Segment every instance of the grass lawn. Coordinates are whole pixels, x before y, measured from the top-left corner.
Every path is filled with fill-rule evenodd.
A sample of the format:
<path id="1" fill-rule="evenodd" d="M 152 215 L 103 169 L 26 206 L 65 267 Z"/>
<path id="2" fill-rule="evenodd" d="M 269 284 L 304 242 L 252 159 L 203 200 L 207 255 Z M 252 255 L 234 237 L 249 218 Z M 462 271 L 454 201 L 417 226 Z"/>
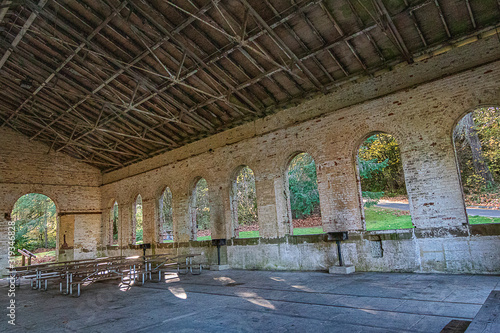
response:
<path id="1" fill-rule="evenodd" d="M 468 216 L 469 220 L 469 224 L 483 224 L 500 223 L 500 218 L 495 218 L 479 216 L 474 216 L 470 215 Z"/>
<path id="2" fill-rule="evenodd" d="M 321 227 L 311 227 L 307 228 L 293 228 L 293 235 L 303 235 L 320 234 L 324 233 L 323 228 Z"/>
<path id="3" fill-rule="evenodd" d="M 369 231 L 372 230 L 383 230 L 400 229 L 413 228 L 410 215 L 401 215 L 399 210 L 375 207 L 365 208 L 366 229 Z M 481 224 L 500 223 L 500 218 L 494 218 L 478 216 L 473 216 L 469 215 L 469 224 Z"/>
<path id="4" fill-rule="evenodd" d="M 199 236 L 198 238 L 197 236 L 197 241 L 204 241 L 213 239 L 210 237 L 212 236 Z"/>
<path id="5" fill-rule="evenodd" d="M 374 230 L 383 230 L 402 229 L 413 228 L 410 215 L 401 215 L 399 210 L 381 208 L 377 207 L 365 208 L 366 229 L 369 231 Z"/>
<path id="6" fill-rule="evenodd" d="M 260 237 L 258 229 L 253 231 L 240 231 L 239 234 L 239 238 L 258 238 Z"/>
<path id="7" fill-rule="evenodd" d="M 378 230 L 384 230 L 407 229 L 413 228 L 410 215 L 402 215 L 400 210 L 376 207 L 365 208 L 366 227 L 367 231 Z M 322 234 L 324 232 L 322 227 L 311 227 L 307 228 L 293 228 L 293 235 L 303 235 Z M 500 218 L 493 218 L 478 216 L 469 216 L 469 224 L 481 224 L 500 223 Z M 239 238 L 259 238 L 259 231 L 241 231 L 239 234 Z M 198 241 L 211 240 L 211 236 L 203 236 L 197 238 Z"/>

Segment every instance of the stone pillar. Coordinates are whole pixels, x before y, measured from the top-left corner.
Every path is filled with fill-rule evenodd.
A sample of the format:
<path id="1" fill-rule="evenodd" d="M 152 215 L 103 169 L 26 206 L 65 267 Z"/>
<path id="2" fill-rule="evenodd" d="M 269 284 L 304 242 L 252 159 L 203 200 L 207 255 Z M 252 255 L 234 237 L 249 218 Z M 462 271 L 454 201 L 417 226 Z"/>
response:
<path id="1" fill-rule="evenodd" d="M 357 180 L 355 167 L 349 157 L 341 160 L 337 160 L 335 164 L 329 167 L 323 167 L 321 173 L 318 173 L 318 188 L 320 195 L 320 203 L 324 232 L 333 232 L 357 230 L 363 229 L 361 211 L 362 201 L 360 197 L 360 190 Z"/>
<path id="2" fill-rule="evenodd" d="M 143 215 L 143 243 L 149 243 L 153 244 L 157 238 L 155 232 L 156 228 L 155 226 L 156 222 L 155 215 L 155 198 L 142 198 L 143 202 L 142 201 Z"/>
<path id="3" fill-rule="evenodd" d="M 0 277 L 3 275 L 8 275 L 9 261 L 9 231 L 10 213 L 4 211 L 0 211 Z"/>
<path id="4" fill-rule="evenodd" d="M 275 238 L 279 236 L 278 220 L 277 213 L 277 201 L 276 190 L 282 190 L 284 186 L 279 183 L 283 180 L 278 177 L 274 177 L 273 173 L 268 173 L 260 172 L 260 176 L 256 175 L 256 190 L 257 194 L 258 216 L 260 233 L 260 237 L 265 238 Z M 282 202 L 280 197 L 280 207 L 282 210 Z"/>
<path id="5" fill-rule="evenodd" d="M 443 136 L 439 137 L 426 138 L 422 136 L 411 143 L 409 149 L 402 151 L 403 164 L 413 224 L 418 228 L 451 227 L 456 227 L 466 223 L 467 219 L 462 191 L 456 165 L 454 149 L 451 138 Z"/>
<path id="6" fill-rule="evenodd" d="M 173 221 L 174 235 L 174 240 L 177 242 L 187 242 L 192 239 L 191 222 L 190 212 L 189 205 L 189 196 L 187 191 L 177 190 L 171 187 L 172 195 Z"/>
<path id="7" fill-rule="evenodd" d="M 88 213 L 74 214 L 74 260 L 91 259 L 96 258 L 100 239 L 99 229 L 101 218 L 101 212 L 90 212 Z M 60 240 L 60 249 L 62 246 Z"/>
<path id="8" fill-rule="evenodd" d="M 229 191 L 227 184 L 219 185 L 221 184 L 215 184 L 209 187 L 209 193 L 210 215 L 211 229 L 212 239 L 221 239 L 227 237 L 227 226 L 225 212 L 225 206 L 224 202 L 228 199 L 227 198 Z"/>
<path id="9" fill-rule="evenodd" d="M 276 209 L 277 223 L 277 237 L 283 237 L 287 234 L 292 234 L 292 220 L 291 209 L 289 199 L 290 194 L 288 181 L 285 174 L 275 175 L 274 182 L 274 188 Z M 257 199 L 259 196 L 259 192 L 257 189 Z M 259 214 L 259 224 L 260 222 L 260 212 Z"/>

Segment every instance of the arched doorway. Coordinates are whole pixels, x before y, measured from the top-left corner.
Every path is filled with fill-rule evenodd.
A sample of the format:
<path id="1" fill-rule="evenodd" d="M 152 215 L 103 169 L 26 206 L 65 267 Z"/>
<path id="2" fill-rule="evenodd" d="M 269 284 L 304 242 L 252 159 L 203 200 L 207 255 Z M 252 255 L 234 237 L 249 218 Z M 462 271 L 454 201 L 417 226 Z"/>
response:
<path id="1" fill-rule="evenodd" d="M 12 211 L 11 216 L 12 220 L 15 221 L 15 240 L 14 244 L 16 255 L 19 250 L 26 249 L 37 256 L 31 260 L 31 264 L 36 264 L 48 262 L 56 262 L 58 245 L 57 236 L 57 211 L 55 203 L 47 196 L 39 193 L 30 193 L 22 196 L 17 200 Z M 19 256 L 16 260 L 16 265 L 21 265 L 23 256 Z"/>
<path id="2" fill-rule="evenodd" d="M 199 178 L 195 183 L 192 189 L 189 210 L 192 233 L 192 239 L 200 241 L 207 240 L 211 240 L 210 206 L 209 205 L 209 193 L 207 181 L 203 178 Z"/>
<path id="3" fill-rule="evenodd" d="M 234 236 L 237 238 L 254 238 L 259 237 L 259 228 L 257 210 L 257 201 L 255 179 L 254 172 L 247 166 L 239 166 L 236 170 L 232 179 L 231 194 L 231 209 L 234 231 Z"/>
<path id="4" fill-rule="evenodd" d="M 481 107 L 463 116 L 454 128 L 453 139 L 458 170 L 459 170 L 466 207 L 479 206 L 486 208 L 500 208 L 500 107 Z M 488 216 L 487 212 L 471 208 L 467 208 L 469 224 L 477 224 L 500 223 L 500 218 Z"/>
<path id="5" fill-rule="evenodd" d="M 360 146 L 357 152 L 357 170 L 360 181 L 360 189 L 363 200 L 362 211 L 366 224 L 366 230 L 385 230 L 413 228 L 410 212 L 403 167 L 399 145 L 394 136 L 384 133 L 375 133 L 367 137 Z"/>
<path id="6" fill-rule="evenodd" d="M 308 154 L 303 152 L 295 155 L 290 161 L 286 170 L 286 176 L 288 187 L 288 203 L 289 219 L 291 222 L 290 230 L 291 234 L 295 235 L 316 234 L 323 233 L 318 185 L 315 160 Z"/>

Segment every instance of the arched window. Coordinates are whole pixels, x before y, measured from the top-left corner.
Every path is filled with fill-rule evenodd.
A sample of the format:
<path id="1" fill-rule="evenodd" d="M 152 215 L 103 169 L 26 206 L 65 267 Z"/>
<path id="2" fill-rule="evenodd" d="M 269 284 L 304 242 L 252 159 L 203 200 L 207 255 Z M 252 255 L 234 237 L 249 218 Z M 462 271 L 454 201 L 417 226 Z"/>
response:
<path id="1" fill-rule="evenodd" d="M 358 173 L 360 178 L 360 187 L 363 200 L 363 215 L 365 219 L 367 230 L 383 230 L 413 228 L 410 212 L 400 151 L 398 143 L 392 135 L 382 133 L 378 133 L 368 137 L 359 148 L 357 156 Z"/>
<path id="2" fill-rule="evenodd" d="M 259 237 L 259 229 L 257 211 L 257 202 L 255 180 L 254 172 L 247 166 L 240 166 L 232 180 L 231 195 L 231 208 L 235 237 L 242 238 L 248 238 Z"/>
<path id="3" fill-rule="evenodd" d="M 113 245 L 118 245 L 119 243 L 119 238 L 118 240 L 119 234 L 118 230 L 119 218 L 119 210 L 118 203 L 115 201 L 111 209 L 110 215 L 111 233 L 111 240 L 110 244 Z"/>
<path id="4" fill-rule="evenodd" d="M 456 126 L 453 133 L 453 139 L 455 150 L 466 206 L 489 206 L 498 207 L 500 201 L 500 107 L 483 107 L 470 112 L 461 119 Z M 500 218 L 490 217 L 487 211 L 467 208 L 469 224 L 500 223 Z"/>
<path id="5" fill-rule="evenodd" d="M 196 183 L 192 191 L 190 202 L 190 214 L 192 233 L 192 239 L 201 241 L 203 240 L 211 240 L 210 219 L 210 210 L 209 203 L 208 184 L 204 178 L 200 178 Z"/>
<path id="6" fill-rule="evenodd" d="M 142 198 L 140 194 L 139 194 L 136 199 L 133 206 L 133 222 L 134 220 L 133 227 L 133 238 L 134 244 L 142 244 L 143 242 L 143 219 Z"/>
<path id="7" fill-rule="evenodd" d="M 37 258 L 34 258 L 31 264 L 35 264 L 41 262 L 47 262 L 56 261 L 56 252 L 57 242 L 56 235 L 57 223 L 56 218 L 57 216 L 55 204 L 50 198 L 42 194 L 34 193 L 29 193 L 19 198 L 15 204 L 11 214 L 12 220 L 15 221 L 15 228 L 16 232 L 14 241 L 15 253 L 17 253 L 17 249 L 25 249 L 31 252 L 37 252 Z M 21 257 L 16 262 L 16 267 L 22 264 Z"/>
<path id="8" fill-rule="evenodd" d="M 159 224 L 158 228 L 159 236 L 158 238 L 160 243 L 173 242 L 173 216 L 172 199 L 172 195 L 171 190 L 167 187 L 163 192 L 159 200 Z"/>
<path id="9" fill-rule="evenodd" d="M 289 217 L 291 221 L 291 232 L 295 235 L 314 234 L 323 233 L 318 186 L 315 161 L 308 153 L 298 153 L 290 162 L 287 169 L 287 175 L 289 195 Z"/>

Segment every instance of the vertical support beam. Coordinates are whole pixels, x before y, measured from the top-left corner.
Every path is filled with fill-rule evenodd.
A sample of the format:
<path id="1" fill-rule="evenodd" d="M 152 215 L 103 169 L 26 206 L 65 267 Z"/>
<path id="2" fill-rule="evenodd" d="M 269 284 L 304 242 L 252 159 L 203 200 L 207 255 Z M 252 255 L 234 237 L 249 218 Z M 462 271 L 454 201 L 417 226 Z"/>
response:
<path id="1" fill-rule="evenodd" d="M 10 213 L 0 209 L 0 277 L 8 274 L 9 261 L 9 241 L 8 230 L 10 218 Z"/>
<path id="2" fill-rule="evenodd" d="M 221 182 L 215 183 L 209 183 L 209 197 L 210 213 L 211 231 L 211 235 L 212 239 L 221 239 L 226 238 L 227 222 L 226 224 L 225 206 L 224 202 L 229 193 L 228 184 Z"/>
<path id="3" fill-rule="evenodd" d="M 255 178 L 257 196 L 258 214 L 259 228 L 260 237 L 265 238 L 275 238 L 279 236 L 279 230 L 282 229 L 278 226 L 277 207 L 277 198 L 278 196 L 276 190 L 281 188 L 280 183 L 281 179 L 273 174 L 269 169 L 256 174 L 256 180 Z"/>
<path id="4" fill-rule="evenodd" d="M 191 219 L 190 212 L 191 214 L 190 203 L 190 194 L 191 188 L 187 190 L 183 188 L 178 189 L 171 186 L 172 196 L 173 219 L 174 237 L 175 242 L 187 242 L 191 239 L 192 235 L 191 230 Z"/>
<path id="5" fill-rule="evenodd" d="M 154 198 L 142 196 L 142 203 L 143 219 L 142 223 L 143 229 L 143 243 L 149 243 L 153 244 L 157 241 L 156 232 L 155 234 L 156 226 L 155 228 L 156 223 L 155 214 L 155 201 L 158 201 Z"/>
<path id="6" fill-rule="evenodd" d="M 454 148 L 448 133 L 440 133 L 445 131 L 438 128 L 432 129 L 430 125 L 425 128 L 415 128 L 415 133 L 421 133 L 421 140 L 410 142 L 406 145 L 401 145 L 401 156 L 403 163 L 405 178 L 413 224 L 418 228 L 458 227 L 467 222 L 467 218 L 459 176 L 457 169 Z M 410 132 L 407 137 L 418 137 L 417 135 L 413 136 Z"/>

